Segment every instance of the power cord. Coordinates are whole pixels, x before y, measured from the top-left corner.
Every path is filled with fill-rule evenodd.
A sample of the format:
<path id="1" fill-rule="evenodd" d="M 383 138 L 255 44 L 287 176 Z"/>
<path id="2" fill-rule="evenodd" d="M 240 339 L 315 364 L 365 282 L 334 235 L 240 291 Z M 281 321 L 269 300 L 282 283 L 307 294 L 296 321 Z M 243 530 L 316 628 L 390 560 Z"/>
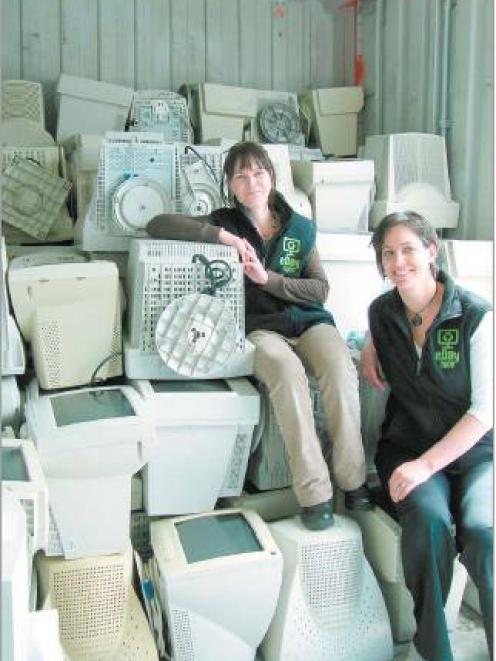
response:
<path id="1" fill-rule="evenodd" d="M 205 276 L 210 283 L 199 293 L 215 296 L 217 290 L 228 285 L 232 278 L 232 267 L 224 260 L 208 260 L 203 254 L 194 254 L 191 261 L 194 263 L 200 262 L 205 268 Z"/>

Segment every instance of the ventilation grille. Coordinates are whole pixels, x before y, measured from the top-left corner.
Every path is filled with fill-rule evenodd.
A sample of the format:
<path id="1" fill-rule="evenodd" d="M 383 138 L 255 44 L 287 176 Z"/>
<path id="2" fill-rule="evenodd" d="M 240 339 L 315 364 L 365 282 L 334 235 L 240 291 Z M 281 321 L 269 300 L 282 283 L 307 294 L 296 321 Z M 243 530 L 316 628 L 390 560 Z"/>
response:
<path id="1" fill-rule="evenodd" d="M 192 139 L 192 135 L 187 104 L 185 98 L 174 92 L 162 90 L 141 90 L 134 93 L 130 114 L 130 124 L 129 128 L 130 132 L 152 131 L 163 133 L 165 142 L 188 142 Z"/>
<path id="2" fill-rule="evenodd" d="M 202 254 L 209 260 L 219 259 L 227 261 L 232 270 L 232 279 L 227 286 L 217 290 L 215 297 L 226 303 L 226 307 L 235 319 L 238 335 L 236 345 L 237 350 L 244 350 L 245 327 L 244 322 L 244 286 L 242 266 L 239 261 L 235 250 L 225 246 L 187 242 L 158 241 L 138 241 L 131 244 L 128 279 L 130 286 L 130 314 L 131 324 L 130 333 L 131 345 L 147 353 L 156 353 L 155 336 L 157 322 L 164 308 L 176 299 L 203 291 L 209 283 L 205 275 L 205 267 L 198 263 L 192 264 L 193 255 Z"/>
<path id="3" fill-rule="evenodd" d="M 362 582 L 362 549 L 359 533 L 354 539 L 339 540 L 332 543 L 327 542 L 320 544 L 302 545 L 299 551 L 299 562 L 302 586 L 310 609 L 313 613 L 316 621 L 324 630 L 337 629 L 348 626 L 355 616 L 358 609 Z"/>
<path id="4" fill-rule="evenodd" d="M 174 661 L 195 661 L 196 656 L 193 645 L 189 615 L 186 611 L 176 609 L 172 609 L 170 613 L 171 622 L 170 623 L 173 645 Z"/>
<path id="5" fill-rule="evenodd" d="M 121 133 L 116 137 L 108 138 L 103 141 L 101 150 L 97 182 L 96 216 L 97 226 L 100 231 L 117 236 L 127 235 L 132 236 L 143 235 L 143 232 L 129 230 L 127 233 L 114 217 L 114 196 L 118 189 L 123 183 L 136 177 L 143 177 L 158 185 L 168 199 L 172 201 L 175 197 L 175 146 L 164 142 L 153 134 L 141 134 Z"/>
<path id="6" fill-rule="evenodd" d="M 220 148 L 200 146 L 193 146 L 195 153 L 186 147 L 183 153 L 178 153 L 177 157 L 176 178 L 176 188 L 177 192 L 176 203 L 176 212 L 191 215 L 205 215 L 222 206 L 222 200 L 220 186 L 224 158 Z"/>
<path id="7" fill-rule="evenodd" d="M 2 82 L 1 115 L 2 121 L 6 121 L 12 118 L 24 118 L 35 122 L 44 128 L 44 115 L 42 87 L 40 83 L 22 80 L 7 80 Z"/>
<path id="8" fill-rule="evenodd" d="M 3 186 L 3 219 L 9 224 L 38 239 L 45 239 L 60 212 L 69 192 L 70 184 L 64 179 L 55 175 L 44 168 L 24 158 L 14 158 L 3 174 L 2 180 Z"/>

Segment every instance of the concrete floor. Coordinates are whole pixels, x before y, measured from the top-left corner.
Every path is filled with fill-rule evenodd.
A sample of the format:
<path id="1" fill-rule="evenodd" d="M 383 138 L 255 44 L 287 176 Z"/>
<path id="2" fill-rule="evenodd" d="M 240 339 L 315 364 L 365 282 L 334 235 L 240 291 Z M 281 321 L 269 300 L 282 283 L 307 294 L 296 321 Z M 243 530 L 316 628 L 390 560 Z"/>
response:
<path id="1" fill-rule="evenodd" d="M 455 661 L 489 661 L 489 656 L 483 627 L 481 617 L 473 610 L 464 604 L 462 605 L 455 630 L 450 635 Z M 394 661 L 402 661 L 405 659 L 409 645 L 407 644 L 395 645 L 394 653 Z"/>
<path id="2" fill-rule="evenodd" d="M 455 629 L 450 636 L 454 653 L 455 661 L 489 661 L 489 656 L 487 648 L 485 636 L 481 618 L 474 610 L 463 604 L 458 618 L 457 625 Z M 394 661 L 404 661 L 409 647 L 409 643 L 399 644 L 394 646 Z M 263 657 L 259 649 L 255 661 L 263 661 Z M 364 657 L 363 661 L 368 661 Z M 391 661 L 386 659 L 383 661 Z"/>

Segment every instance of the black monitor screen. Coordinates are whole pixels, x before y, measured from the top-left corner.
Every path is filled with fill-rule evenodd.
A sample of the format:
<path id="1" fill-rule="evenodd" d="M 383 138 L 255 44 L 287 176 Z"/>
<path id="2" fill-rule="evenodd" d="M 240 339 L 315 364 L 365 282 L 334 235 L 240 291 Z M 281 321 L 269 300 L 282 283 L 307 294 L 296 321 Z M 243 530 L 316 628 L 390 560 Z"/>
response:
<path id="1" fill-rule="evenodd" d="M 76 392 L 50 398 L 56 423 L 58 427 L 74 424 L 104 419 L 127 417 L 134 416 L 135 412 L 130 403 L 120 389 L 101 390 Z"/>
<path id="2" fill-rule="evenodd" d="M 1 477 L 2 481 L 28 481 L 29 477 L 23 454 L 21 448 L 1 447 L 1 456 Z"/>
<path id="3" fill-rule="evenodd" d="M 199 517 L 175 524 L 186 559 L 190 563 L 208 560 L 213 558 L 261 551 L 262 547 L 250 525 L 242 514 L 230 514 Z"/>

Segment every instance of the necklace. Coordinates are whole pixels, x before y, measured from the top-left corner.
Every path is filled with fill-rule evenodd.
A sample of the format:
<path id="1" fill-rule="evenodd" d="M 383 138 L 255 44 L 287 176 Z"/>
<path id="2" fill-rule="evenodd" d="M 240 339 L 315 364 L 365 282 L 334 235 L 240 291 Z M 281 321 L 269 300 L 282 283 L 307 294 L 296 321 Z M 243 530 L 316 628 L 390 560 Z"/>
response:
<path id="1" fill-rule="evenodd" d="M 409 318 L 410 323 L 415 329 L 422 325 L 423 321 L 422 315 L 430 306 L 436 297 L 438 290 L 438 286 L 436 282 L 436 288 L 434 293 L 432 297 L 426 305 L 420 310 L 414 313 L 412 317 Z"/>

